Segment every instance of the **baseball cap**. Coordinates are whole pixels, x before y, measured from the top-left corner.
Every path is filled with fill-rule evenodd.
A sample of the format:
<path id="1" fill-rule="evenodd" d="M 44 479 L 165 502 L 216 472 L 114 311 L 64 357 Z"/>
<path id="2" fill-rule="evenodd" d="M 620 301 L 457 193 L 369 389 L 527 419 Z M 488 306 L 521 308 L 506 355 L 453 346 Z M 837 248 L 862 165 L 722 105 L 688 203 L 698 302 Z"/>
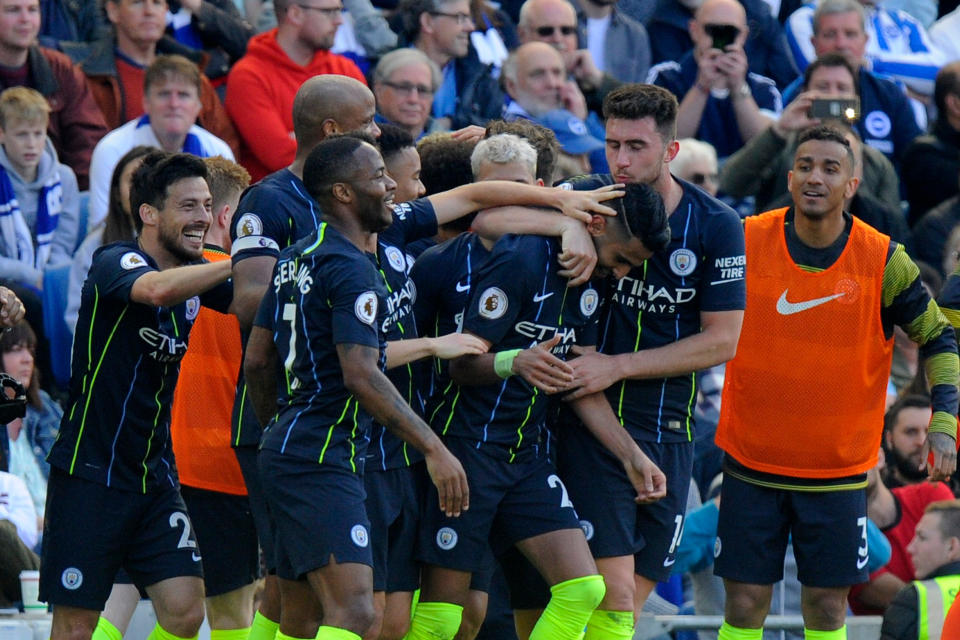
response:
<path id="1" fill-rule="evenodd" d="M 556 109 L 548 112 L 533 121 L 548 128 L 554 132 L 564 152 L 575 155 L 591 152 L 604 147 L 605 142 L 591 135 L 585 123 L 571 112 L 563 109 Z"/>

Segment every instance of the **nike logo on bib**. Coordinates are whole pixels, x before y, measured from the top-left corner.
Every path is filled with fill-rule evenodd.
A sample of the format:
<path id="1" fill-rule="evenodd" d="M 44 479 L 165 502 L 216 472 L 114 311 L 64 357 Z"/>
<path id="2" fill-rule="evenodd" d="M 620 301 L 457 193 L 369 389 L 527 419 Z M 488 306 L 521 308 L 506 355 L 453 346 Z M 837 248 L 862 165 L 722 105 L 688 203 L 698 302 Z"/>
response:
<path id="1" fill-rule="evenodd" d="M 789 302 L 787 299 L 787 290 L 785 290 L 777 301 L 776 306 L 776 311 L 782 315 L 792 315 L 815 307 L 843 296 L 847 293 L 843 292 L 829 296 L 798 302 Z"/>

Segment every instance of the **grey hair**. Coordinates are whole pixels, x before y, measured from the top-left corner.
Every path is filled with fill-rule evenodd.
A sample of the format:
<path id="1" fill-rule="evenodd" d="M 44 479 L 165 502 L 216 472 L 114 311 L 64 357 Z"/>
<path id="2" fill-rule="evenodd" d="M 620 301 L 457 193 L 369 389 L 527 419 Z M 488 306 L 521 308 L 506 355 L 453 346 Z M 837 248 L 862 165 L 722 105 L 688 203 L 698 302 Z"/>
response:
<path id="1" fill-rule="evenodd" d="M 436 90 L 442 82 L 441 72 L 437 65 L 419 49 L 413 48 L 400 48 L 392 51 L 381 57 L 374 71 L 373 82 L 375 86 L 387 81 L 396 70 L 415 64 L 420 64 L 425 66 L 430 70 L 432 89 Z"/>
<path id="2" fill-rule="evenodd" d="M 489 163 L 499 164 L 522 163 L 529 171 L 531 176 L 536 176 L 537 160 L 537 153 L 533 146 L 526 140 L 514 134 L 498 134 L 482 140 L 478 143 L 471 155 L 471 167 L 474 177 L 478 174 L 483 165 Z"/>
<path id="3" fill-rule="evenodd" d="M 821 0 L 814 12 L 813 19 L 813 33 L 818 34 L 820 19 L 825 16 L 855 12 L 859 18 L 861 30 L 865 32 L 865 13 L 863 7 L 858 0 Z"/>
<path id="4" fill-rule="evenodd" d="M 688 166 L 697 159 L 703 159 L 707 161 L 714 171 L 716 171 L 718 164 L 717 154 L 715 148 L 709 143 L 691 138 L 687 138 L 679 141 L 679 150 L 677 154 L 670 164 L 671 173 L 683 179 L 688 179 L 687 170 Z"/>

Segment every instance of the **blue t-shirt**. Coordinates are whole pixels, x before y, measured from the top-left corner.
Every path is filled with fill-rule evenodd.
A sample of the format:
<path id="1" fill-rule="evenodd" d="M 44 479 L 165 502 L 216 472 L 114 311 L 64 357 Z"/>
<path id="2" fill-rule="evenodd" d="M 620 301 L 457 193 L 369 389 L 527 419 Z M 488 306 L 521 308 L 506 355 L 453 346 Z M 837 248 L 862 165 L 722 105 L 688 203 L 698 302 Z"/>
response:
<path id="1" fill-rule="evenodd" d="M 327 223 L 322 223 L 316 232 L 281 252 L 273 273 L 272 286 L 268 288 L 257 314 L 255 325 L 272 331 L 283 373 L 284 396 L 277 414 L 264 430 L 261 448 L 362 474 L 371 418 L 346 388 L 336 348 L 337 344 L 356 344 L 379 349 L 381 365 L 384 357 L 384 343 L 378 328 L 384 317 L 386 291 L 372 256 L 363 252 Z"/>
<path id="2" fill-rule="evenodd" d="M 499 240 L 478 272 L 463 318 L 463 330 L 491 342 L 490 352 L 528 348 L 559 334 L 561 339 L 551 352 L 564 360 L 573 345 L 595 345 L 600 292 L 591 284 L 567 288 L 567 279 L 559 276 L 557 258 L 561 250 L 555 238 L 507 235 Z M 547 397 L 518 375 L 496 383 L 464 387 L 454 384 L 445 392 L 443 402 L 432 419 L 432 427 L 446 437 L 457 437 L 476 442 L 477 448 L 492 456 L 511 462 L 537 455 L 547 408 Z"/>
<path id="3" fill-rule="evenodd" d="M 83 289 L 73 350 L 70 395 L 58 434 L 47 461 L 67 473 L 111 487 L 145 494 L 159 486 L 178 486 L 170 438 L 170 408 L 179 370 L 179 364 L 186 351 L 189 333 L 202 304 L 225 313 L 232 298 L 232 286 L 225 282 L 204 294 L 167 308 L 132 302 L 130 296 L 134 281 L 149 272 L 159 270 L 155 261 L 133 241 L 103 246 L 96 251 Z"/>

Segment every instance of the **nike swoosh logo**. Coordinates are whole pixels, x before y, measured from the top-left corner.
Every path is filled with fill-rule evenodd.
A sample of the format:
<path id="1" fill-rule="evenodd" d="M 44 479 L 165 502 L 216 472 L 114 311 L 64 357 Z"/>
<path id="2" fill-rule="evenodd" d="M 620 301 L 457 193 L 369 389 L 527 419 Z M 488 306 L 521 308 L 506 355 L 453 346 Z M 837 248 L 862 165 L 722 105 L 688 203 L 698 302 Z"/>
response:
<path id="1" fill-rule="evenodd" d="M 549 293 L 543 294 L 542 295 L 536 294 L 533 297 L 533 301 L 534 303 L 538 303 L 548 298 L 553 295 L 553 291 Z"/>
<path id="2" fill-rule="evenodd" d="M 458 282 L 456 285 L 456 291 L 459 292 L 464 292 L 469 291 L 470 287 L 470 284 L 462 285 Z"/>
<path id="3" fill-rule="evenodd" d="M 867 565 L 868 561 L 868 558 L 858 558 L 857 563 L 857 568 L 858 570 L 863 568 Z"/>
<path id="4" fill-rule="evenodd" d="M 776 303 L 776 311 L 782 315 L 792 315 L 818 306 L 830 301 L 846 295 L 846 291 L 829 296 L 805 301 L 791 303 L 787 299 L 787 290 L 785 290 Z"/>
<path id="5" fill-rule="evenodd" d="M 676 561 L 676 560 L 675 556 L 674 558 L 669 558 L 664 560 L 663 565 L 664 567 L 668 567 L 673 565 Z"/>
<path id="6" fill-rule="evenodd" d="M 192 561 L 197 562 L 201 561 L 201 556 L 200 554 L 196 552 L 192 552 Z"/>

